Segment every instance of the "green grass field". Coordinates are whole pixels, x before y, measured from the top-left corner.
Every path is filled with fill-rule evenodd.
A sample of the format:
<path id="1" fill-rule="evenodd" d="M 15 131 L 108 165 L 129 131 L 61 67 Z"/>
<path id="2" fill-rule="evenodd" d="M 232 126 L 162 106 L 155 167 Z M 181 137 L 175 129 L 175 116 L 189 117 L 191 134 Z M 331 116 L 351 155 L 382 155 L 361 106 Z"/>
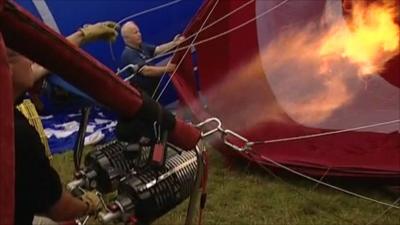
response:
<path id="1" fill-rule="evenodd" d="M 210 167 L 207 204 L 203 214 L 203 225 L 209 225 L 237 224 L 250 225 L 262 224 L 275 225 L 344 225 L 348 224 L 361 225 L 400 225 L 400 210 L 381 205 L 354 197 L 326 188 L 304 179 L 286 175 L 275 176 L 263 170 L 241 166 L 227 168 L 223 158 L 219 153 L 212 151 L 210 155 Z M 339 184 L 340 186 L 363 195 L 385 202 L 394 203 L 400 195 L 389 191 L 385 187 L 357 184 Z M 64 182 L 72 179 L 73 165 L 71 152 L 61 155 L 56 155 L 52 161 L 53 165 L 61 175 Z M 159 219 L 154 224 L 161 225 L 184 224 L 188 200 L 175 209 Z"/>

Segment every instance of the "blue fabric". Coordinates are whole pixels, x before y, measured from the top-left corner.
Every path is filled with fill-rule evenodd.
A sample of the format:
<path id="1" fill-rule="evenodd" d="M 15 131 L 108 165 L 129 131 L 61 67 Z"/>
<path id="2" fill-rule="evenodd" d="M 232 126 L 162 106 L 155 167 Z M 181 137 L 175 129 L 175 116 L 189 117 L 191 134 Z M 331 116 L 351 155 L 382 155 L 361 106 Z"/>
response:
<path id="1" fill-rule="evenodd" d="M 43 125 L 48 141 L 50 149 L 53 154 L 60 153 L 73 149 L 74 145 L 77 140 L 78 133 L 78 129 L 81 118 L 80 110 L 73 111 L 69 111 L 69 113 L 64 112 L 47 116 L 41 117 Z M 85 136 L 85 144 L 94 144 L 100 142 L 107 142 L 116 138 L 114 134 L 116 123 L 116 115 L 113 113 L 103 108 L 97 107 L 93 107 L 90 112 L 88 124 Z M 57 136 L 56 132 L 65 133 L 61 136 Z"/>
<path id="2" fill-rule="evenodd" d="M 47 77 L 47 82 L 51 83 L 50 84 L 58 86 L 63 88 L 65 91 L 70 92 L 74 94 L 83 98 L 82 100 L 86 102 L 90 102 L 92 103 L 96 102 L 96 101 L 85 93 L 80 90 L 63 79 L 57 75 L 53 74 Z"/>
<path id="3" fill-rule="evenodd" d="M 67 114 L 67 113 L 76 112 L 83 107 L 91 106 L 97 103 L 95 100 L 67 82 L 57 75 L 53 74 L 46 78 L 47 84 L 40 96 L 40 99 L 43 104 L 44 109 L 40 111 L 41 115 L 46 115 L 59 114 L 63 112 Z"/>
<path id="4" fill-rule="evenodd" d="M 121 69 L 131 64 L 135 65 L 139 67 L 139 69 L 145 65 L 153 66 L 155 64 L 151 62 L 147 63 L 146 60 L 154 57 L 155 50 L 155 46 L 143 43 L 139 49 L 128 46 L 127 45 L 121 55 Z M 152 96 L 154 91 L 157 86 L 159 81 L 160 81 L 160 77 L 151 77 L 145 76 L 141 73 L 137 73 L 130 81 L 131 83 L 145 92 L 150 96 Z M 122 74 L 125 78 L 136 72 L 129 69 L 126 73 Z"/>

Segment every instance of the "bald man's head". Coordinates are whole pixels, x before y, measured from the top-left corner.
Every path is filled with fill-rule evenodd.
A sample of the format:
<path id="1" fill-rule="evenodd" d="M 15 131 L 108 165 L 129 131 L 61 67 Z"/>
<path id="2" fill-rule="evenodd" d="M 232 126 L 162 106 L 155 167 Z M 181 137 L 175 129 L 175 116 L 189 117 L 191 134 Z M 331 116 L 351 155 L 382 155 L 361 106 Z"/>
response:
<path id="1" fill-rule="evenodd" d="M 121 31 L 121 35 L 126 45 L 128 45 L 134 47 L 139 47 L 142 42 L 142 39 L 139 27 L 132 21 L 128 21 L 122 26 Z"/>

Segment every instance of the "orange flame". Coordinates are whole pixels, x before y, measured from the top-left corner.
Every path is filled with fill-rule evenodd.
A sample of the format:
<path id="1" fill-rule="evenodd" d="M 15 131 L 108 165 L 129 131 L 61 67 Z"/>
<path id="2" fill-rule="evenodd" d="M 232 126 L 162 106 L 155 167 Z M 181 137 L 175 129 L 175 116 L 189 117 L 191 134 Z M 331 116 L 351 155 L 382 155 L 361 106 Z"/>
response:
<path id="1" fill-rule="evenodd" d="M 327 21 L 322 21 L 323 25 L 313 24 L 299 28 L 288 29 L 272 42 L 268 46 L 263 52 L 261 58 L 267 72 L 268 79 L 274 92 L 280 104 L 291 117 L 302 124 L 315 125 L 328 120 L 333 114 L 353 101 L 355 96 L 365 89 L 367 82 L 364 78 L 380 72 L 388 60 L 399 53 L 399 26 L 394 22 L 397 15 L 396 6 L 390 3 L 396 2 L 390 0 L 385 3 L 365 5 L 359 4 L 365 1 L 355 1 L 352 13 L 352 24 L 347 24 L 345 20 L 336 17 L 338 11 L 331 7 L 325 14 Z"/>
<path id="2" fill-rule="evenodd" d="M 390 4 L 390 1 L 382 4 L 372 4 L 368 6 L 361 1 L 357 1 L 353 8 L 352 15 L 351 30 L 343 28 L 343 24 L 336 25 L 324 39 L 320 51 L 320 56 L 325 57 L 329 57 L 333 55 L 342 57 L 357 65 L 358 69 L 358 76 L 366 76 L 381 71 L 385 62 L 399 52 L 399 30 L 398 25 L 394 22 L 397 15 L 395 4 Z"/>

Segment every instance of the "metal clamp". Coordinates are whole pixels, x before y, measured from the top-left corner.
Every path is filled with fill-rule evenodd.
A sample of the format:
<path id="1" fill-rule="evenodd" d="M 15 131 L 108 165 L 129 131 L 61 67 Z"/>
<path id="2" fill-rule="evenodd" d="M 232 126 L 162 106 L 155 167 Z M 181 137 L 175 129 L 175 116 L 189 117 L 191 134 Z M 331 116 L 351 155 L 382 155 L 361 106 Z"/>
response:
<path id="1" fill-rule="evenodd" d="M 208 136 L 217 132 L 221 132 L 223 141 L 223 143 L 236 150 L 241 152 L 249 150 L 254 144 L 254 142 L 249 142 L 249 140 L 235 132 L 231 130 L 226 129 L 226 130 L 222 128 L 222 124 L 220 120 L 217 118 L 213 117 L 207 119 L 202 122 L 197 124 L 196 127 L 200 129 L 205 129 L 206 126 L 210 127 L 210 124 L 214 123 L 215 127 L 208 130 L 202 131 L 201 132 L 201 137 L 203 138 Z M 243 144 L 243 146 L 238 146 L 227 139 L 231 136 L 241 141 Z"/>
<path id="2" fill-rule="evenodd" d="M 224 144 L 225 144 L 238 151 L 241 152 L 248 150 L 249 150 L 251 145 L 250 145 L 248 140 L 242 136 L 230 130 L 224 130 L 223 135 L 222 133 L 222 137 Z M 241 141 L 244 143 L 243 147 L 237 146 L 239 145 L 234 144 L 230 141 L 228 139 L 229 136 L 232 136 Z"/>
<path id="3" fill-rule="evenodd" d="M 209 118 L 202 122 L 196 125 L 196 127 L 200 129 L 206 127 L 204 126 L 209 125 L 213 123 L 216 124 L 215 128 L 211 129 L 207 131 L 202 131 L 201 133 L 201 137 L 203 138 L 208 136 L 218 131 L 223 131 L 222 126 L 222 125 L 221 121 L 217 118 L 213 117 L 214 118 Z"/>

